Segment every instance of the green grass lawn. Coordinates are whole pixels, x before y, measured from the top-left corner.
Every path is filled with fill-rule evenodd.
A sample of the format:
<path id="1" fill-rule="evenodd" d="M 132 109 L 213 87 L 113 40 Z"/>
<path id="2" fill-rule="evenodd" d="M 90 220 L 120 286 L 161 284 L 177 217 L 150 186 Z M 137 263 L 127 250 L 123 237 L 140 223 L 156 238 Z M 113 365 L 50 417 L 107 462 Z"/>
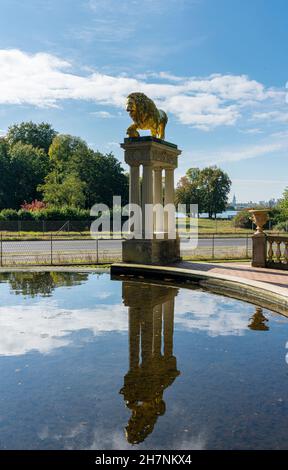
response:
<path id="1" fill-rule="evenodd" d="M 233 220 L 209 219 L 199 218 L 197 221 L 193 220 L 193 225 L 198 224 L 198 232 L 200 236 L 208 236 L 214 234 L 225 236 L 225 235 L 238 236 L 252 235 L 255 230 L 244 229 L 235 227 Z M 64 230 L 62 231 L 47 232 L 25 231 L 2 231 L 3 238 L 8 239 L 17 239 L 21 238 L 30 239 L 47 239 L 47 237 L 53 235 L 53 237 L 61 238 L 68 237 L 72 239 L 86 238 L 90 238 L 90 231 L 85 231 L 81 232 Z M 188 228 L 189 220 L 182 218 L 178 220 L 179 233 L 183 235 L 185 234 L 185 226 L 187 223 L 187 230 Z M 100 237 L 109 238 L 109 233 L 103 232 Z M 121 238 L 121 234 L 119 232 L 119 238 Z"/>

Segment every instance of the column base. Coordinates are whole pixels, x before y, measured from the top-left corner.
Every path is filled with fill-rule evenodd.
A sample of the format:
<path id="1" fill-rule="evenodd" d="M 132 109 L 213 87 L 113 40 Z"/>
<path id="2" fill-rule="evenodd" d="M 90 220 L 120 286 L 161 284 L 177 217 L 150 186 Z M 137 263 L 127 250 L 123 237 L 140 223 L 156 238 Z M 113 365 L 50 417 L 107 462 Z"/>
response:
<path id="1" fill-rule="evenodd" d="M 148 264 L 163 265 L 181 261 L 180 252 L 180 238 L 175 239 L 161 240 L 154 239 L 152 240 L 141 240 L 137 239 L 125 240 L 122 246 L 122 258 L 124 263 Z"/>

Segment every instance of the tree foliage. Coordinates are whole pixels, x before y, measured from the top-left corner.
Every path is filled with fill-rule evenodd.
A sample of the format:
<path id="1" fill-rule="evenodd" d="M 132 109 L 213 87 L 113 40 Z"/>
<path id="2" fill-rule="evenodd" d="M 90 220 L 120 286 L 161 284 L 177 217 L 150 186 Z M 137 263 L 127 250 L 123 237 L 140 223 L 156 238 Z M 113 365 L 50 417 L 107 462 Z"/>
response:
<path id="1" fill-rule="evenodd" d="M 9 145 L 12 146 L 17 143 L 20 142 L 24 144 L 28 144 L 36 148 L 41 148 L 47 155 L 50 146 L 57 133 L 50 124 L 43 122 L 39 124 L 34 123 L 30 121 L 31 122 L 23 122 L 19 124 L 14 124 L 8 128 L 8 132 L 6 138 Z"/>
<path id="2" fill-rule="evenodd" d="M 0 139 L 0 209 L 9 208 L 17 209 L 26 202 L 30 203 L 42 195 L 43 199 L 50 204 L 58 207 L 67 206 L 91 208 L 93 204 L 100 202 L 112 207 L 113 195 L 120 195 L 124 205 L 128 199 L 128 180 L 119 161 L 111 154 L 104 155 L 89 148 L 86 143 L 80 138 L 68 135 L 59 135 L 48 123 L 23 122 L 10 127 L 6 136 Z"/>
<path id="3" fill-rule="evenodd" d="M 216 214 L 225 210 L 231 185 L 231 181 L 226 173 L 216 166 L 213 166 L 202 169 L 196 168 L 192 168 L 187 171 L 185 176 L 180 179 L 176 191 L 176 203 L 189 204 L 198 204 L 198 209 L 199 213 L 203 212 L 207 212 L 209 217 L 216 216 Z"/>
<path id="4" fill-rule="evenodd" d="M 75 192 L 73 199 L 78 206 L 89 208 L 96 203 L 103 203 L 111 207 L 113 202 L 113 195 L 121 195 L 123 204 L 127 202 L 128 192 L 128 181 L 119 161 L 111 154 L 104 155 L 99 152 L 93 152 L 82 139 L 68 135 L 59 135 L 55 137 L 49 150 L 49 155 L 51 166 L 51 172 L 46 176 L 45 184 L 41 187 L 45 201 L 56 205 L 61 204 L 61 200 L 65 199 L 63 191 L 68 195 L 69 189 L 69 184 L 73 186 Z M 68 199 L 73 196 L 71 191 L 71 193 Z"/>

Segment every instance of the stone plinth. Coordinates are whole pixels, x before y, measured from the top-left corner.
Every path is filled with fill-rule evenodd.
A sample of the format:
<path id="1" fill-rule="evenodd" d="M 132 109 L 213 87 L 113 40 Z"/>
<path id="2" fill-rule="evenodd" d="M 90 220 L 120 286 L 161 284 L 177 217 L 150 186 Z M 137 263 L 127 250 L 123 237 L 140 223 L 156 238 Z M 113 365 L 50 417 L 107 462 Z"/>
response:
<path id="1" fill-rule="evenodd" d="M 252 266 L 255 267 L 260 267 L 264 268 L 266 266 L 267 248 L 267 235 L 263 232 L 256 232 L 252 237 Z"/>
<path id="2" fill-rule="evenodd" d="M 170 263 L 176 262 L 181 260 L 180 253 L 180 241 L 178 237 L 176 239 L 168 240 L 160 240 L 156 239 L 150 240 L 143 240 L 133 239 L 124 241 L 122 249 L 123 262 L 141 264 L 149 264 L 164 265 Z"/>
<path id="3" fill-rule="evenodd" d="M 156 217 L 156 210 L 152 217 L 149 216 L 147 206 L 154 207 L 159 204 L 164 205 L 171 204 L 172 210 L 171 220 L 173 220 L 175 230 L 174 182 L 174 171 L 177 167 L 178 157 L 181 153 L 176 145 L 153 137 L 149 137 L 127 138 L 121 146 L 125 152 L 125 162 L 130 166 L 129 199 L 129 204 L 140 204 L 142 211 L 142 239 L 131 239 L 123 242 L 123 261 L 128 262 L 148 264 L 165 264 L 180 260 L 180 243 L 178 237 L 171 238 L 171 228 L 168 224 L 168 214 L 164 214 L 163 218 Z M 140 191 L 140 171 L 142 167 L 142 186 Z"/>

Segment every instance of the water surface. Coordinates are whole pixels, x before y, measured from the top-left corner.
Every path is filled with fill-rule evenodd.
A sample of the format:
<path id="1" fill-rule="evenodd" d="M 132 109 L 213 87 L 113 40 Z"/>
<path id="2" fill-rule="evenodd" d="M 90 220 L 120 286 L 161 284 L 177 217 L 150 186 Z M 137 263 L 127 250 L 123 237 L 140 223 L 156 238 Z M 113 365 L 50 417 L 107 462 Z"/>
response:
<path id="1" fill-rule="evenodd" d="M 287 425 L 288 409 L 288 366 L 286 362 L 286 343 L 288 339 L 288 319 L 257 306 L 217 295 L 198 289 L 190 290 L 132 281 L 112 281 L 108 274 L 54 273 L 13 273 L 0 276 L 0 449 L 7 449 L 285 449 L 288 445 Z"/>

